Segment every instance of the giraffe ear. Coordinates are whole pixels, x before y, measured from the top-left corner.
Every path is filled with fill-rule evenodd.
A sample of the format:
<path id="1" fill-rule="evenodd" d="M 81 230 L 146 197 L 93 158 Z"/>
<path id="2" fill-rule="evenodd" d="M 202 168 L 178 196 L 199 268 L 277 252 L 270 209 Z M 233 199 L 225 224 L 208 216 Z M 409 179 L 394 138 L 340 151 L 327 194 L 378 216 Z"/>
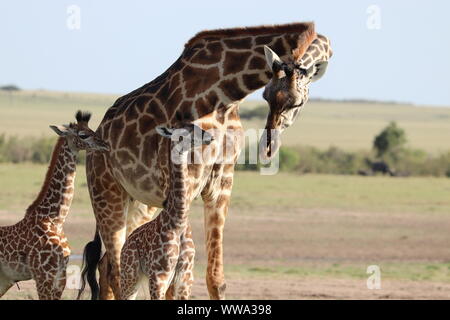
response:
<path id="1" fill-rule="evenodd" d="M 271 49 L 267 46 L 264 46 L 264 51 L 266 59 L 266 61 L 270 69 L 275 73 L 279 72 L 281 69 L 282 61 L 280 57 Z"/>
<path id="2" fill-rule="evenodd" d="M 60 136 L 65 136 L 69 135 L 69 128 L 65 126 L 57 125 L 59 126 L 52 125 L 48 126 L 54 131 L 55 131 L 56 134 Z"/>
<path id="3" fill-rule="evenodd" d="M 171 138 L 174 131 L 174 129 L 168 128 L 164 126 L 157 126 L 155 129 L 157 133 L 164 137 L 169 138 Z"/>
<path id="4" fill-rule="evenodd" d="M 318 63 L 317 63 L 310 68 L 310 69 L 312 68 L 311 72 L 315 72 L 312 74 L 311 81 L 314 82 L 320 79 L 325 73 L 327 69 L 328 65 L 328 61 L 322 61 Z M 308 71 L 309 73 L 309 70 Z"/>

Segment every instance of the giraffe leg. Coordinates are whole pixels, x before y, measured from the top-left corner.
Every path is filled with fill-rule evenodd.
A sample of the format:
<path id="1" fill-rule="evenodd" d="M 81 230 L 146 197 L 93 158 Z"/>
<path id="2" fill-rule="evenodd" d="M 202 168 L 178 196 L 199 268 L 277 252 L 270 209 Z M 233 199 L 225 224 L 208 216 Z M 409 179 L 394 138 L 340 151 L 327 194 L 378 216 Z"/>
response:
<path id="1" fill-rule="evenodd" d="M 104 254 L 100 260 L 98 265 L 99 275 L 99 288 L 100 286 L 99 294 L 99 298 L 102 300 L 114 300 L 114 295 L 112 289 L 109 284 L 108 277 L 108 276 L 110 272 L 110 266 L 108 262 L 108 259 L 107 254 Z"/>
<path id="2" fill-rule="evenodd" d="M 173 280 L 166 292 L 165 299 L 168 300 L 174 300 L 175 294 L 175 284 Z"/>
<path id="3" fill-rule="evenodd" d="M 59 270 L 53 269 L 49 271 L 44 270 L 44 268 L 40 268 L 37 270 L 32 271 L 33 277 L 35 279 L 38 296 L 40 300 L 58 300 L 61 298 L 66 282 L 65 272 L 60 274 Z"/>
<path id="4" fill-rule="evenodd" d="M 99 269 L 99 271 L 108 272 L 100 277 L 105 280 L 100 283 L 100 285 L 108 283 L 108 285 L 105 292 L 105 288 L 101 288 L 100 292 L 103 299 L 102 294 L 106 292 L 110 297 L 110 290 L 112 290 L 114 297 L 117 298 L 120 296 L 120 254 L 123 244 L 125 241 L 125 231 L 126 233 L 125 219 L 123 219 L 124 224 L 122 228 L 118 230 L 114 230 L 112 233 L 107 227 L 105 231 L 104 228 L 100 227 L 100 233 L 102 237 L 106 250 L 106 255 L 107 259 L 103 261 L 101 265 L 102 269 Z M 103 235 L 106 233 L 106 236 Z"/>
<path id="5" fill-rule="evenodd" d="M 172 282 L 171 287 L 173 291 L 172 295 L 173 299 L 180 300 L 186 300 L 190 299 L 192 286 L 194 281 L 193 267 L 194 265 L 195 248 L 194 243 L 192 238 L 192 234 L 190 225 L 188 225 L 185 232 L 181 237 L 180 254 L 178 262 L 176 269 L 176 273 Z M 170 291 L 170 287 L 168 291 Z M 166 296 L 167 299 L 167 293 Z"/>
<path id="6" fill-rule="evenodd" d="M 148 275 L 149 291 L 151 300 L 164 300 L 168 294 L 169 298 L 173 292 L 167 293 L 176 275 L 176 270 L 179 254 L 171 255 L 164 255 L 160 257 L 156 257 L 156 261 L 158 261 L 159 266 L 152 266 L 148 271 L 144 270 L 142 271 Z M 179 243 L 177 248 L 173 248 L 173 251 L 180 252 Z"/>
<path id="7" fill-rule="evenodd" d="M 66 266 L 64 266 L 64 268 L 58 272 L 57 276 L 54 282 L 53 296 L 53 300 L 54 299 L 58 300 L 61 299 L 63 293 L 66 286 L 66 280 L 67 282 L 66 273 Z"/>
<path id="8" fill-rule="evenodd" d="M 66 285 L 66 268 L 69 258 L 64 256 L 64 251 L 61 246 L 52 244 L 51 243 L 42 247 L 36 248 L 34 254 L 31 255 L 29 262 L 32 277 L 35 281 L 39 299 L 42 300 L 60 300 Z"/>
<path id="9" fill-rule="evenodd" d="M 136 297 L 139 289 L 139 285 L 142 275 L 138 249 L 135 242 L 133 240 L 133 235 L 125 242 L 121 254 L 121 269 L 120 286 L 121 290 L 120 299 L 123 300 L 134 300 Z"/>
<path id="10" fill-rule="evenodd" d="M 211 299 L 225 299 L 225 291 L 226 287 L 223 266 L 223 231 L 226 217 L 228 210 L 233 180 L 234 165 L 228 164 L 224 166 L 222 177 L 220 180 L 220 185 L 212 188 L 207 186 L 207 190 L 215 190 L 215 192 L 202 193 L 202 197 L 204 201 L 204 218 L 206 238 L 207 264 L 206 281 L 209 293 Z M 210 195 L 215 194 L 215 196 Z"/>
<path id="11" fill-rule="evenodd" d="M 91 200 L 98 228 L 106 251 L 106 255 L 99 264 L 100 280 L 100 299 L 112 299 L 111 289 L 115 297 L 120 296 L 120 252 L 126 237 L 126 228 L 127 212 L 129 201 L 129 197 L 126 192 L 115 179 L 108 168 L 104 155 L 90 152 L 87 155 L 86 167 L 87 177 Z"/>
<path id="12" fill-rule="evenodd" d="M 164 300 L 165 298 L 168 287 L 164 282 L 157 280 L 159 279 L 155 276 L 151 276 L 153 277 L 149 280 L 149 287 L 150 299 L 153 300 Z"/>
<path id="13" fill-rule="evenodd" d="M 135 229 L 145 223 L 151 221 L 155 213 L 159 209 L 156 207 L 148 207 L 140 202 L 135 200 L 130 203 L 127 215 L 127 235 L 131 234 Z M 100 276 L 99 278 L 100 292 L 99 296 L 101 300 L 114 300 L 114 294 L 112 289 L 109 285 L 108 275 L 110 274 L 110 266 L 108 262 L 108 257 L 106 254 L 100 259 L 98 268 Z"/>
<path id="14" fill-rule="evenodd" d="M 39 300 L 59 300 L 61 297 L 63 290 L 64 289 L 55 288 L 55 286 L 54 279 L 50 279 L 49 280 L 48 275 L 37 275 L 36 278 L 36 284 Z M 55 276 L 57 275 L 53 275 L 51 276 Z"/>
<path id="15" fill-rule="evenodd" d="M 63 293 L 66 286 L 67 280 L 67 273 L 66 273 L 69 260 L 69 256 L 65 257 L 60 257 L 58 266 L 55 279 L 54 280 L 53 286 L 54 290 L 53 291 L 54 299 L 58 300 L 61 299 Z"/>

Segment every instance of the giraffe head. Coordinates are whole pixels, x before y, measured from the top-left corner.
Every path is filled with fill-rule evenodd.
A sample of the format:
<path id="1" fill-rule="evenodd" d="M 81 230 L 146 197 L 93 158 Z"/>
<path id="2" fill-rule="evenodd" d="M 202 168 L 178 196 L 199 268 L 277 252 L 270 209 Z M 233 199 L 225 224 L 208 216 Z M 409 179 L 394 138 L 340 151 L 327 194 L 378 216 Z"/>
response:
<path id="1" fill-rule="evenodd" d="M 185 123 L 173 128 L 169 128 L 165 126 L 160 126 L 156 127 L 157 133 L 164 137 L 171 139 L 174 148 L 181 152 L 186 152 L 203 145 L 209 145 L 214 139 L 212 135 L 198 126 L 192 123 Z"/>
<path id="2" fill-rule="evenodd" d="M 273 50 L 266 46 L 264 48 L 267 63 L 271 69 L 273 76 L 269 83 L 267 84 L 263 93 L 263 98 L 268 102 L 270 109 L 266 124 L 267 136 L 260 140 L 260 156 L 265 159 L 269 159 L 275 155 L 280 146 L 279 135 L 295 121 L 302 107 L 308 101 L 309 91 L 309 85 L 318 80 L 324 75 L 328 65 L 328 60 L 331 55 L 331 51 L 328 45 L 328 39 L 322 36 L 319 40 L 326 39 L 326 44 L 318 46 L 313 42 L 303 55 L 288 61 L 284 62 Z"/>
<path id="3" fill-rule="evenodd" d="M 98 137 L 94 131 L 89 128 L 88 123 L 91 117 L 91 113 L 85 112 L 79 110 L 75 116 L 78 123 L 71 123 L 67 125 L 51 125 L 50 128 L 55 131 L 58 135 L 67 139 L 69 143 L 71 149 L 76 152 L 81 150 L 104 151 L 109 151 L 110 149 L 109 145 L 104 141 Z"/>

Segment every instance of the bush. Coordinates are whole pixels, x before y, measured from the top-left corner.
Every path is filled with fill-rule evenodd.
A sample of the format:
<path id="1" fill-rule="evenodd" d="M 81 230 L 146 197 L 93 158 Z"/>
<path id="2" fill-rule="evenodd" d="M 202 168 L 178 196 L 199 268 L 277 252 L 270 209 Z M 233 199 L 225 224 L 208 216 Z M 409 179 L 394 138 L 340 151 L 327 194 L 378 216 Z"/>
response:
<path id="1" fill-rule="evenodd" d="M 7 91 L 20 91 L 20 88 L 18 86 L 14 85 L 3 85 L 5 86 L 0 86 L 0 90 Z"/>
<path id="2" fill-rule="evenodd" d="M 51 157 L 57 138 L 55 137 L 42 137 L 38 138 L 32 137 L 20 137 L 14 136 L 6 137 L 4 133 L 0 137 L 0 163 L 6 163 L 4 162 L 14 163 L 29 162 L 42 164 L 46 164 L 50 162 Z M 85 152 L 79 152 L 78 157 L 78 163 L 85 164 L 86 155 Z"/>
<path id="3" fill-rule="evenodd" d="M 279 160 L 280 170 L 287 171 L 292 171 L 298 167 L 300 158 L 300 154 L 296 151 L 292 149 L 284 147 L 281 147 L 279 151 Z"/>
<path id="4" fill-rule="evenodd" d="M 371 173 L 370 167 L 372 163 L 380 161 L 375 154 L 368 151 L 345 151 L 337 147 L 333 147 L 323 150 L 308 146 L 286 147 L 282 146 L 279 151 L 279 163 L 281 171 L 296 172 L 300 174 L 312 173 L 327 174 L 357 174 L 361 172 Z M 431 155 L 421 150 L 401 148 L 385 154 L 382 161 L 386 163 L 394 174 L 400 176 L 425 176 L 450 177 L 450 151 L 437 155 Z M 49 163 L 53 148 L 57 138 L 53 137 L 20 137 L 12 136 L 8 137 L 4 134 L 0 134 L 0 162 L 31 162 L 45 164 Z M 236 165 L 236 170 L 256 171 L 261 168 L 261 163 L 249 164 L 249 147 L 242 151 L 245 156 L 246 163 Z M 78 163 L 85 163 L 86 152 L 79 152 Z"/>
<path id="5" fill-rule="evenodd" d="M 4 133 L 0 137 L 0 163 L 4 162 L 15 163 L 28 162 L 46 164 L 50 162 L 53 149 L 57 139 L 56 137 L 42 137 L 38 138 L 34 137 L 20 137 L 14 136 L 6 137 Z M 85 163 L 85 155 L 83 151 L 79 155 L 79 163 Z"/>
<path id="6" fill-rule="evenodd" d="M 326 168 L 324 173 L 351 174 L 356 174 L 361 169 L 365 168 L 367 154 L 360 152 L 348 152 L 333 146 L 321 154 L 321 158 L 324 163 Z"/>
<path id="7" fill-rule="evenodd" d="M 54 138 L 41 138 L 36 140 L 31 146 L 31 162 L 38 163 L 47 163 L 50 161 L 52 152 L 55 144 L 56 139 Z"/>
<path id="8" fill-rule="evenodd" d="M 32 142 L 30 140 L 20 139 L 14 136 L 6 140 L 5 141 L 3 149 L 3 154 L 2 158 L 4 158 L 6 162 L 18 163 L 22 162 L 31 161 L 31 146 Z"/>
<path id="9" fill-rule="evenodd" d="M 268 111 L 268 107 L 264 105 L 263 106 L 259 106 L 255 108 L 251 109 L 244 109 L 240 110 L 240 117 L 241 119 L 250 120 L 254 118 L 259 119 L 266 119 L 267 117 Z"/>
<path id="10" fill-rule="evenodd" d="M 405 131 L 397 126 L 395 122 L 391 122 L 388 126 L 381 131 L 380 134 L 376 136 L 374 141 L 373 146 L 377 153 L 378 157 L 382 157 L 388 153 L 394 153 L 403 147 L 407 140 L 406 139 Z"/>
<path id="11" fill-rule="evenodd" d="M 279 151 L 279 163 L 281 171 L 297 172 L 302 174 L 309 173 L 336 174 L 356 174 L 361 168 L 365 167 L 365 159 L 369 153 L 361 152 L 346 152 L 336 147 L 331 147 L 324 151 L 318 149 L 313 147 L 303 146 L 293 148 L 289 147 L 281 147 Z M 246 157 L 246 164 L 241 164 L 236 166 L 236 170 L 250 170 L 252 171 L 260 169 L 261 164 L 248 164 L 248 147 L 244 150 Z"/>
<path id="12" fill-rule="evenodd" d="M 258 163 L 254 164 L 255 163 L 250 163 L 250 155 L 249 157 L 250 149 L 247 145 L 245 149 L 241 151 L 241 153 L 240 157 L 244 157 L 245 155 L 245 163 L 239 164 L 238 163 L 235 167 L 235 170 L 246 171 L 254 171 L 259 170 L 260 166 L 259 160 L 258 158 Z"/>

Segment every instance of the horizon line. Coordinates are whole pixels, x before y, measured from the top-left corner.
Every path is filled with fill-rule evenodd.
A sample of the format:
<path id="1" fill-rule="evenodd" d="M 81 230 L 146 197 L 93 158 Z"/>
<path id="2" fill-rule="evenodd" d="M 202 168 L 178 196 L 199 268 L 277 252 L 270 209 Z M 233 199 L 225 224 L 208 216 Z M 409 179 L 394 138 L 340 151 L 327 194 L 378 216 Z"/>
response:
<path id="1" fill-rule="evenodd" d="M 450 105 L 442 104 L 418 104 L 411 102 L 406 101 L 388 100 L 380 100 L 368 98 L 355 97 L 353 98 L 330 98 L 316 97 L 314 96 L 309 98 L 309 102 L 339 103 L 351 103 L 374 104 L 384 104 L 401 105 L 419 107 L 428 107 L 449 108 Z M 12 84 L 6 84 L 4 85 L 0 85 L 0 92 L 31 92 L 36 91 L 41 92 L 75 94 L 90 94 L 94 95 L 115 96 L 120 97 L 128 93 L 120 93 L 102 92 L 88 91 L 66 90 L 39 88 L 30 89 L 28 88 L 22 88 L 16 85 Z M 245 98 L 244 101 L 265 101 L 261 98 L 255 98 L 250 96 Z M 3 89 L 7 87 L 13 87 L 18 88 L 13 90 Z"/>

